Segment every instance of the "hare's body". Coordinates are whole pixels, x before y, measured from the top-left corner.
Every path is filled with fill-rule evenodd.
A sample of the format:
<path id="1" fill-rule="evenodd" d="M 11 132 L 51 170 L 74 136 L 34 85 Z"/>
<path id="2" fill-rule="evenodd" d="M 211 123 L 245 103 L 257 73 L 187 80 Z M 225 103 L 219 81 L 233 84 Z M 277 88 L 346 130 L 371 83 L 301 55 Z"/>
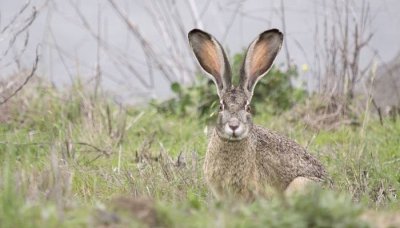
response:
<path id="1" fill-rule="evenodd" d="M 189 41 L 196 57 L 204 71 L 215 82 L 220 100 L 220 109 L 215 129 L 211 134 L 206 155 L 204 167 L 205 177 L 216 196 L 221 198 L 227 195 L 235 196 L 246 199 L 251 199 L 258 195 L 266 195 L 270 189 L 289 193 L 301 189 L 310 182 L 318 182 L 326 178 L 326 172 L 322 165 L 303 148 L 295 142 L 266 129 L 253 125 L 249 104 L 253 95 L 254 87 L 270 68 L 281 47 L 284 35 L 276 29 L 269 30 L 262 33 L 251 43 L 247 51 L 240 74 L 239 86 L 233 86 L 231 80 L 231 70 L 226 56 L 220 44 L 210 34 L 194 28 L 189 34 Z"/>
<path id="2" fill-rule="evenodd" d="M 256 125 L 253 125 L 248 137 L 240 141 L 230 141 L 219 137 L 215 129 L 210 137 L 204 165 L 205 178 L 207 182 L 211 187 L 215 195 L 220 199 L 229 194 L 247 199 L 257 196 L 265 196 L 268 189 L 274 189 L 280 192 L 293 190 L 287 186 L 297 187 L 294 179 L 303 178 L 307 180 L 319 182 L 326 178 L 326 172 L 322 165 L 311 155 L 306 150 L 296 143 L 274 132 Z"/>
<path id="3" fill-rule="evenodd" d="M 259 194 L 260 180 L 259 172 L 256 172 L 258 168 L 256 162 L 256 141 L 250 137 L 240 141 L 229 141 L 218 136 L 218 135 L 215 129 L 210 136 L 204 164 L 204 172 L 206 181 L 218 198 L 222 198 L 227 194 L 239 195 L 245 198 L 253 198 L 255 194 Z"/>

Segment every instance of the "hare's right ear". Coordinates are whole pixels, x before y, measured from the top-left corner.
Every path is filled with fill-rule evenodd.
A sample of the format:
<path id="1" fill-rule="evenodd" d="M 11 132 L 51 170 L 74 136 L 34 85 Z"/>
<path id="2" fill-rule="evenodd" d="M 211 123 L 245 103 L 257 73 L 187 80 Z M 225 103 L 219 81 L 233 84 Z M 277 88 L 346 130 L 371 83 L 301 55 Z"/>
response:
<path id="1" fill-rule="evenodd" d="M 212 79 L 216 85 L 218 94 L 221 97 L 223 93 L 231 88 L 231 72 L 229 63 L 222 47 L 214 37 L 207 33 L 201 30 L 197 29 L 193 29 L 188 33 L 188 37 L 190 45 L 200 65 L 210 79 Z"/>

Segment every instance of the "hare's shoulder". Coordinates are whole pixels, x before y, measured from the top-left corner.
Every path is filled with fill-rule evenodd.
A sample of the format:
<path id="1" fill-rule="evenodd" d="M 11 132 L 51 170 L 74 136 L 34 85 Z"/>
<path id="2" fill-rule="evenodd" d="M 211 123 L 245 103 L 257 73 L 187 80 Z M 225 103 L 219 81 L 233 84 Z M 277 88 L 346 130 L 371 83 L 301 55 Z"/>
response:
<path id="1" fill-rule="evenodd" d="M 280 155 L 285 154 L 291 154 L 304 155 L 308 154 L 304 148 L 300 145 L 294 141 L 276 132 L 260 126 L 254 124 L 252 131 L 254 136 L 257 140 L 257 148 L 263 150 L 263 148 L 270 150 L 270 152 L 276 152 L 280 154 Z"/>
<path id="2" fill-rule="evenodd" d="M 294 141 L 284 136 L 265 128 L 258 126 L 253 127 L 253 132 L 257 139 L 257 150 L 258 162 L 265 163 L 275 164 L 272 166 L 279 166 L 277 168 L 284 170 L 294 176 L 315 177 L 323 179 L 327 175 L 326 171 L 320 162 L 315 157 L 308 153 L 306 149 Z"/>

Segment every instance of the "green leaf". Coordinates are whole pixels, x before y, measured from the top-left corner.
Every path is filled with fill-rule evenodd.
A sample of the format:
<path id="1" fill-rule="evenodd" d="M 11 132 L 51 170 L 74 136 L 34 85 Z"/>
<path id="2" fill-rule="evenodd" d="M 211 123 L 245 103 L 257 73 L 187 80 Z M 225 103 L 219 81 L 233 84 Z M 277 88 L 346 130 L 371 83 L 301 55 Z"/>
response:
<path id="1" fill-rule="evenodd" d="M 179 94 L 180 94 L 182 90 L 181 85 L 177 82 L 175 82 L 171 84 L 171 89 L 174 93 Z"/>

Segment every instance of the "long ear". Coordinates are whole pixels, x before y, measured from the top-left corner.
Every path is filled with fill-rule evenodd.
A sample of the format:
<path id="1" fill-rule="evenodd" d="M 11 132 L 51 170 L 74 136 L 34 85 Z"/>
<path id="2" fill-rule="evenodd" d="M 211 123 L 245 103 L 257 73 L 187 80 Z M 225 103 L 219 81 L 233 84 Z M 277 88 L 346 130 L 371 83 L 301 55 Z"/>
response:
<path id="1" fill-rule="evenodd" d="M 248 49 L 242 66 L 239 84 L 242 88 L 248 95 L 250 100 L 253 94 L 255 85 L 268 71 L 271 67 L 282 45 L 283 39 L 283 34 L 279 30 L 275 29 L 271 29 L 263 32 L 251 43 Z"/>
<path id="2" fill-rule="evenodd" d="M 197 29 L 192 29 L 188 34 L 189 42 L 196 57 L 199 63 L 202 68 L 206 73 L 209 78 L 213 80 L 217 87 L 218 95 L 221 96 L 226 90 L 231 88 L 231 72 L 229 63 L 222 47 L 214 37 L 207 33 L 201 30 Z"/>

